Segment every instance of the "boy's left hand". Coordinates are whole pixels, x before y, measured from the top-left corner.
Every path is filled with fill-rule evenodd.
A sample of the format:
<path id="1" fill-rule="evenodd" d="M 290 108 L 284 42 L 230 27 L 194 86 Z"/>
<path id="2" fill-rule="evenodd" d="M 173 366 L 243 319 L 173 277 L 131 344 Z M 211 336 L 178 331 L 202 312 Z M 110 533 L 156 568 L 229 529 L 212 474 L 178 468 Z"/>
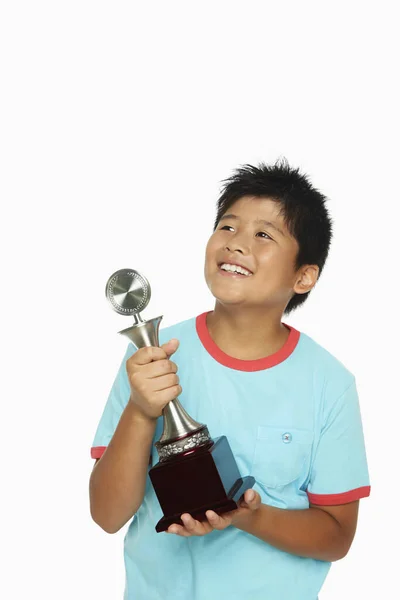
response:
<path id="1" fill-rule="evenodd" d="M 167 533 L 173 533 L 184 537 L 197 536 L 202 536 L 207 534 L 216 529 L 223 530 L 231 525 L 235 526 L 239 521 L 258 509 L 261 504 L 261 498 L 259 494 L 250 488 L 245 493 L 242 501 L 241 501 L 238 509 L 220 515 L 210 510 L 206 512 L 206 516 L 207 520 L 203 521 L 196 521 L 190 514 L 186 513 L 180 516 L 185 526 L 173 524 L 168 528 Z"/>

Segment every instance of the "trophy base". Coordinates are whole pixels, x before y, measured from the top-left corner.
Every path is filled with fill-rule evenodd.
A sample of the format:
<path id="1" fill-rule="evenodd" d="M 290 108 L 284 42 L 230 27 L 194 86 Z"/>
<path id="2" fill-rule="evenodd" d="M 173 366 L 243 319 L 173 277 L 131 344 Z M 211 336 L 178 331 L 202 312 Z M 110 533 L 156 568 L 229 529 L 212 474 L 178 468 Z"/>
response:
<path id="1" fill-rule="evenodd" d="M 238 508 L 238 504 L 245 491 L 254 485 L 255 481 L 253 476 L 241 477 L 226 436 L 221 436 L 212 443 L 181 456 L 174 457 L 164 462 L 160 462 L 150 469 L 149 475 L 164 515 L 155 528 L 157 532 L 165 531 L 173 523 L 183 525 L 180 517 L 184 513 L 188 513 L 198 520 L 206 520 L 205 514 L 207 510 L 214 510 L 218 515 Z"/>
<path id="2" fill-rule="evenodd" d="M 253 477 L 247 476 L 237 480 L 237 492 L 230 499 L 229 496 L 225 502 L 224 502 L 190 511 L 192 517 L 197 520 L 201 521 L 206 519 L 205 513 L 209 510 L 211 510 L 218 514 L 222 514 L 226 512 L 237 510 L 239 502 L 245 491 L 253 486 L 255 481 Z M 179 514 L 161 518 L 156 527 L 156 532 L 162 532 L 168 529 L 169 526 L 175 523 L 177 524 L 184 525 L 180 517 L 182 513 L 177 513 Z M 190 512 L 188 511 L 182 511 L 185 512 Z"/>

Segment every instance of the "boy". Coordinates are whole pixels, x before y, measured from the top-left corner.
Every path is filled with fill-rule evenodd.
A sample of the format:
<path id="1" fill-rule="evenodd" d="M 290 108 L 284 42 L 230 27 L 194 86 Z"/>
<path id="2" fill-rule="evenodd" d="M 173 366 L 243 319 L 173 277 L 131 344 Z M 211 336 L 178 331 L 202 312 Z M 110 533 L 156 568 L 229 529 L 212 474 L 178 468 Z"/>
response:
<path id="1" fill-rule="evenodd" d="M 327 257 L 331 239 L 331 221 L 325 206 L 325 197 L 311 185 L 306 177 L 283 161 L 271 166 L 241 167 L 225 182 L 212 235 L 206 247 L 205 280 L 215 299 L 215 309 L 159 331 L 161 347 L 136 349 L 129 344 L 92 443 L 92 457 L 97 459 L 90 481 L 91 515 L 106 532 L 114 533 L 133 517 L 125 538 L 126 600 L 315 600 L 332 563 L 348 553 L 356 530 L 359 500 L 371 492 L 355 378 L 340 362 L 305 334 L 282 322 L 282 317 L 303 303 L 317 281 Z M 167 533 L 156 533 L 154 527 L 163 514 L 147 475 L 149 454 L 152 466 L 159 461 L 154 445 L 162 433 L 162 409 L 176 395 L 192 418 L 207 425 L 213 439 L 226 434 L 242 476 L 252 474 L 256 480 L 253 490 L 247 490 L 239 509 L 220 516 L 208 510 L 207 521 L 197 522 L 188 514 L 182 516 L 183 525 L 171 525 Z"/>

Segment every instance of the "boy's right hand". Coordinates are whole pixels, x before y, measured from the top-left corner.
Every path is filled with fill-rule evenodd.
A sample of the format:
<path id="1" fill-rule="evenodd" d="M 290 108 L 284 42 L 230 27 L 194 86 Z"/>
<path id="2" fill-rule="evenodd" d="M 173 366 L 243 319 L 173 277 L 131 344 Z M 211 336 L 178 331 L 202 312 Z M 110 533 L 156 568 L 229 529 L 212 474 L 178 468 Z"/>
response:
<path id="1" fill-rule="evenodd" d="M 178 396 L 182 391 L 177 374 L 178 366 L 168 358 L 177 350 L 180 342 L 176 339 L 172 339 L 160 347 L 146 347 L 138 349 L 126 363 L 126 367 L 131 390 L 130 400 L 145 417 L 153 420 L 161 416 L 163 408 L 172 400 Z"/>

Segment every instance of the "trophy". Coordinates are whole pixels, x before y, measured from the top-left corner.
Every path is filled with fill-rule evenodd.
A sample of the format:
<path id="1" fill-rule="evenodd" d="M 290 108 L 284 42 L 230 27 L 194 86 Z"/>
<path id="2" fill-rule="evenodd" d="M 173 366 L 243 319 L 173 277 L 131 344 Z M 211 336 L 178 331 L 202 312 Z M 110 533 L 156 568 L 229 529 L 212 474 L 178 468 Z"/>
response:
<path id="1" fill-rule="evenodd" d="M 184 513 L 190 513 L 196 520 L 206 520 L 206 510 L 212 510 L 219 514 L 237 509 L 241 498 L 246 490 L 254 486 L 255 480 L 252 476 L 241 477 L 235 460 L 226 436 L 221 436 L 213 440 L 210 436 L 207 426 L 192 419 L 176 397 L 168 403 L 163 410 L 163 429 L 161 437 L 155 444 L 160 460 L 149 472 L 150 479 L 164 515 L 157 524 L 155 528 L 157 532 L 165 531 L 173 523 L 183 524 L 180 517 Z M 162 316 L 143 321 L 140 314 L 148 305 L 151 294 L 150 284 L 145 277 L 133 269 L 122 269 L 115 272 L 108 280 L 106 286 L 106 296 L 114 310 L 119 314 L 133 316 L 134 325 L 119 332 L 130 340 L 138 349 L 147 346 L 159 346 L 159 328 Z"/>

